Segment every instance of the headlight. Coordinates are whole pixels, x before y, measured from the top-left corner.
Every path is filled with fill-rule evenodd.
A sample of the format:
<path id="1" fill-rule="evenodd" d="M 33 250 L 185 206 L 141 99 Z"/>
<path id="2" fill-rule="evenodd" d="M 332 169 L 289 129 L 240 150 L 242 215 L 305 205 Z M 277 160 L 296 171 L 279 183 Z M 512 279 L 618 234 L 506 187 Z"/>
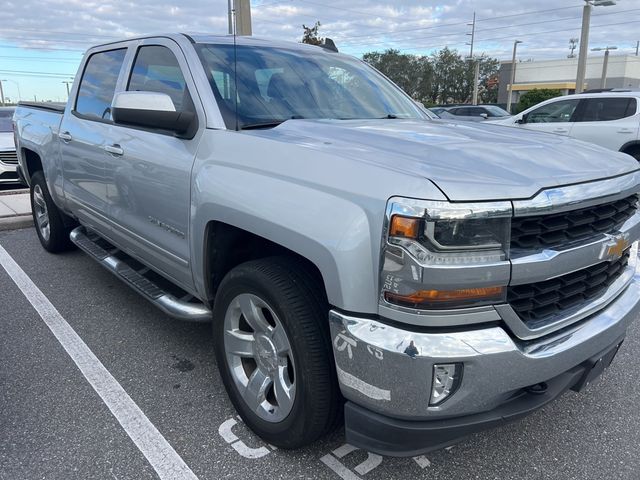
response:
<path id="1" fill-rule="evenodd" d="M 386 302 L 404 307 L 424 309 L 446 309 L 503 302 L 505 298 L 505 283 L 490 284 L 492 266 L 508 260 L 512 210 L 511 202 L 455 203 L 393 198 L 388 207 L 388 226 L 385 238 L 385 257 L 398 265 L 395 276 L 387 274 L 383 281 L 383 297 Z M 451 273 L 449 269 L 456 267 L 463 273 L 449 288 L 429 289 L 430 275 L 444 276 Z M 465 280 L 464 273 L 487 266 L 485 278 L 475 284 L 470 277 Z M 411 272 L 412 278 L 402 278 L 404 272 Z M 413 264 L 410 269 L 406 269 L 406 264 Z M 383 270 L 392 271 L 387 265 Z"/>
<path id="2" fill-rule="evenodd" d="M 510 202 L 501 202 L 466 204 L 456 204 L 424 201 L 419 203 L 420 207 L 394 204 L 391 211 L 388 238 L 389 243 L 403 247 L 419 261 L 426 264 L 442 265 L 467 263 L 472 264 L 493 262 L 508 259 L 511 215 L 512 211 Z"/>

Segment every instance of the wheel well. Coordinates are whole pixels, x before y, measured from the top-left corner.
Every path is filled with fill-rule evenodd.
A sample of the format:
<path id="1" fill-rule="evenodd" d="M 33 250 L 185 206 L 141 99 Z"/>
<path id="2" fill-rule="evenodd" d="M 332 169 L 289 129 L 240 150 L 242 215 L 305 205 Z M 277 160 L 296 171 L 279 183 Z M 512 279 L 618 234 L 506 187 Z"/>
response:
<path id="1" fill-rule="evenodd" d="M 620 152 L 630 154 L 631 152 L 635 152 L 640 151 L 640 142 L 635 141 L 625 144 L 620 150 Z"/>
<path id="2" fill-rule="evenodd" d="M 22 151 L 25 159 L 25 164 L 28 172 L 24 172 L 26 177 L 29 179 L 38 171 L 43 170 L 42 163 L 39 155 L 35 152 L 29 149 L 24 148 Z"/>
<path id="3" fill-rule="evenodd" d="M 291 250 L 262 237 L 242 229 L 220 222 L 212 222 L 207 226 L 205 244 L 205 268 L 207 295 L 208 301 L 213 302 L 219 285 L 226 274 L 236 266 L 248 261 L 275 256 L 286 256 L 296 259 L 302 268 L 306 269 L 318 283 L 321 288 L 321 293 L 326 300 L 326 289 L 321 272 L 311 261 Z"/>

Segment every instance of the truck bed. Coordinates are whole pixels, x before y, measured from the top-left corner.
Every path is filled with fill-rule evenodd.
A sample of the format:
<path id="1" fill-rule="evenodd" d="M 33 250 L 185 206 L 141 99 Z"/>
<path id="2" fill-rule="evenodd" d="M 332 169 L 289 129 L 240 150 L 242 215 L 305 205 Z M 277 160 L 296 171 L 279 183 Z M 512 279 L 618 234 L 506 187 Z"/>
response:
<path id="1" fill-rule="evenodd" d="M 21 101 L 17 104 L 20 106 L 45 110 L 61 114 L 64 113 L 65 107 L 66 109 L 66 104 L 62 103 L 44 102 L 29 102 Z"/>

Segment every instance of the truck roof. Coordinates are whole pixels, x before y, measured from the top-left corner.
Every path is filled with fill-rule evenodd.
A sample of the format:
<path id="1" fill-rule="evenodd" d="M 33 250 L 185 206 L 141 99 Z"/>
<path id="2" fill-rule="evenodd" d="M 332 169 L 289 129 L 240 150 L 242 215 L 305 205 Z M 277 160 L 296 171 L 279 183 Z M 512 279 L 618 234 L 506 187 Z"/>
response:
<path id="1" fill-rule="evenodd" d="M 96 45 L 92 48 L 99 47 L 112 44 L 158 37 L 170 38 L 179 41 L 185 38 L 194 43 L 201 44 L 211 43 L 214 44 L 234 44 L 234 35 L 216 35 L 201 33 L 157 33 L 132 37 Z M 296 42 L 286 41 L 271 38 L 251 36 L 235 36 L 236 45 L 265 46 L 279 47 L 281 48 L 307 50 L 318 48 L 314 45 L 310 45 Z"/>

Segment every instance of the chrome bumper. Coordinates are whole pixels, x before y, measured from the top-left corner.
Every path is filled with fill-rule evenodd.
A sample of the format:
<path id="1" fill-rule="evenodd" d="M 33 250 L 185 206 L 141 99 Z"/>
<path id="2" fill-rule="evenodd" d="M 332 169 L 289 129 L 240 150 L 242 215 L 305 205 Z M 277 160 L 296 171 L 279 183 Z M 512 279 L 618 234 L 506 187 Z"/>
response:
<path id="1" fill-rule="evenodd" d="M 445 333 L 429 333 L 410 331 L 375 320 L 348 315 L 335 311 L 329 312 L 334 353 L 341 391 L 346 398 L 372 411 L 400 419 L 425 420 L 474 414 L 495 408 L 520 389 L 551 379 L 571 369 L 611 345 L 624 335 L 628 326 L 640 314 L 640 275 L 636 274 L 626 289 L 613 301 L 597 313 L 575 325 L 556 333 L 531 341 L 515 340 L 500 326 Z M 463 362 L 464 372 L 459 390 L 439 406 L 429 407 L 434 363 Z M 403 352 L 412 340 L 418 351 L 418 355 L 410 356 Z"/>

